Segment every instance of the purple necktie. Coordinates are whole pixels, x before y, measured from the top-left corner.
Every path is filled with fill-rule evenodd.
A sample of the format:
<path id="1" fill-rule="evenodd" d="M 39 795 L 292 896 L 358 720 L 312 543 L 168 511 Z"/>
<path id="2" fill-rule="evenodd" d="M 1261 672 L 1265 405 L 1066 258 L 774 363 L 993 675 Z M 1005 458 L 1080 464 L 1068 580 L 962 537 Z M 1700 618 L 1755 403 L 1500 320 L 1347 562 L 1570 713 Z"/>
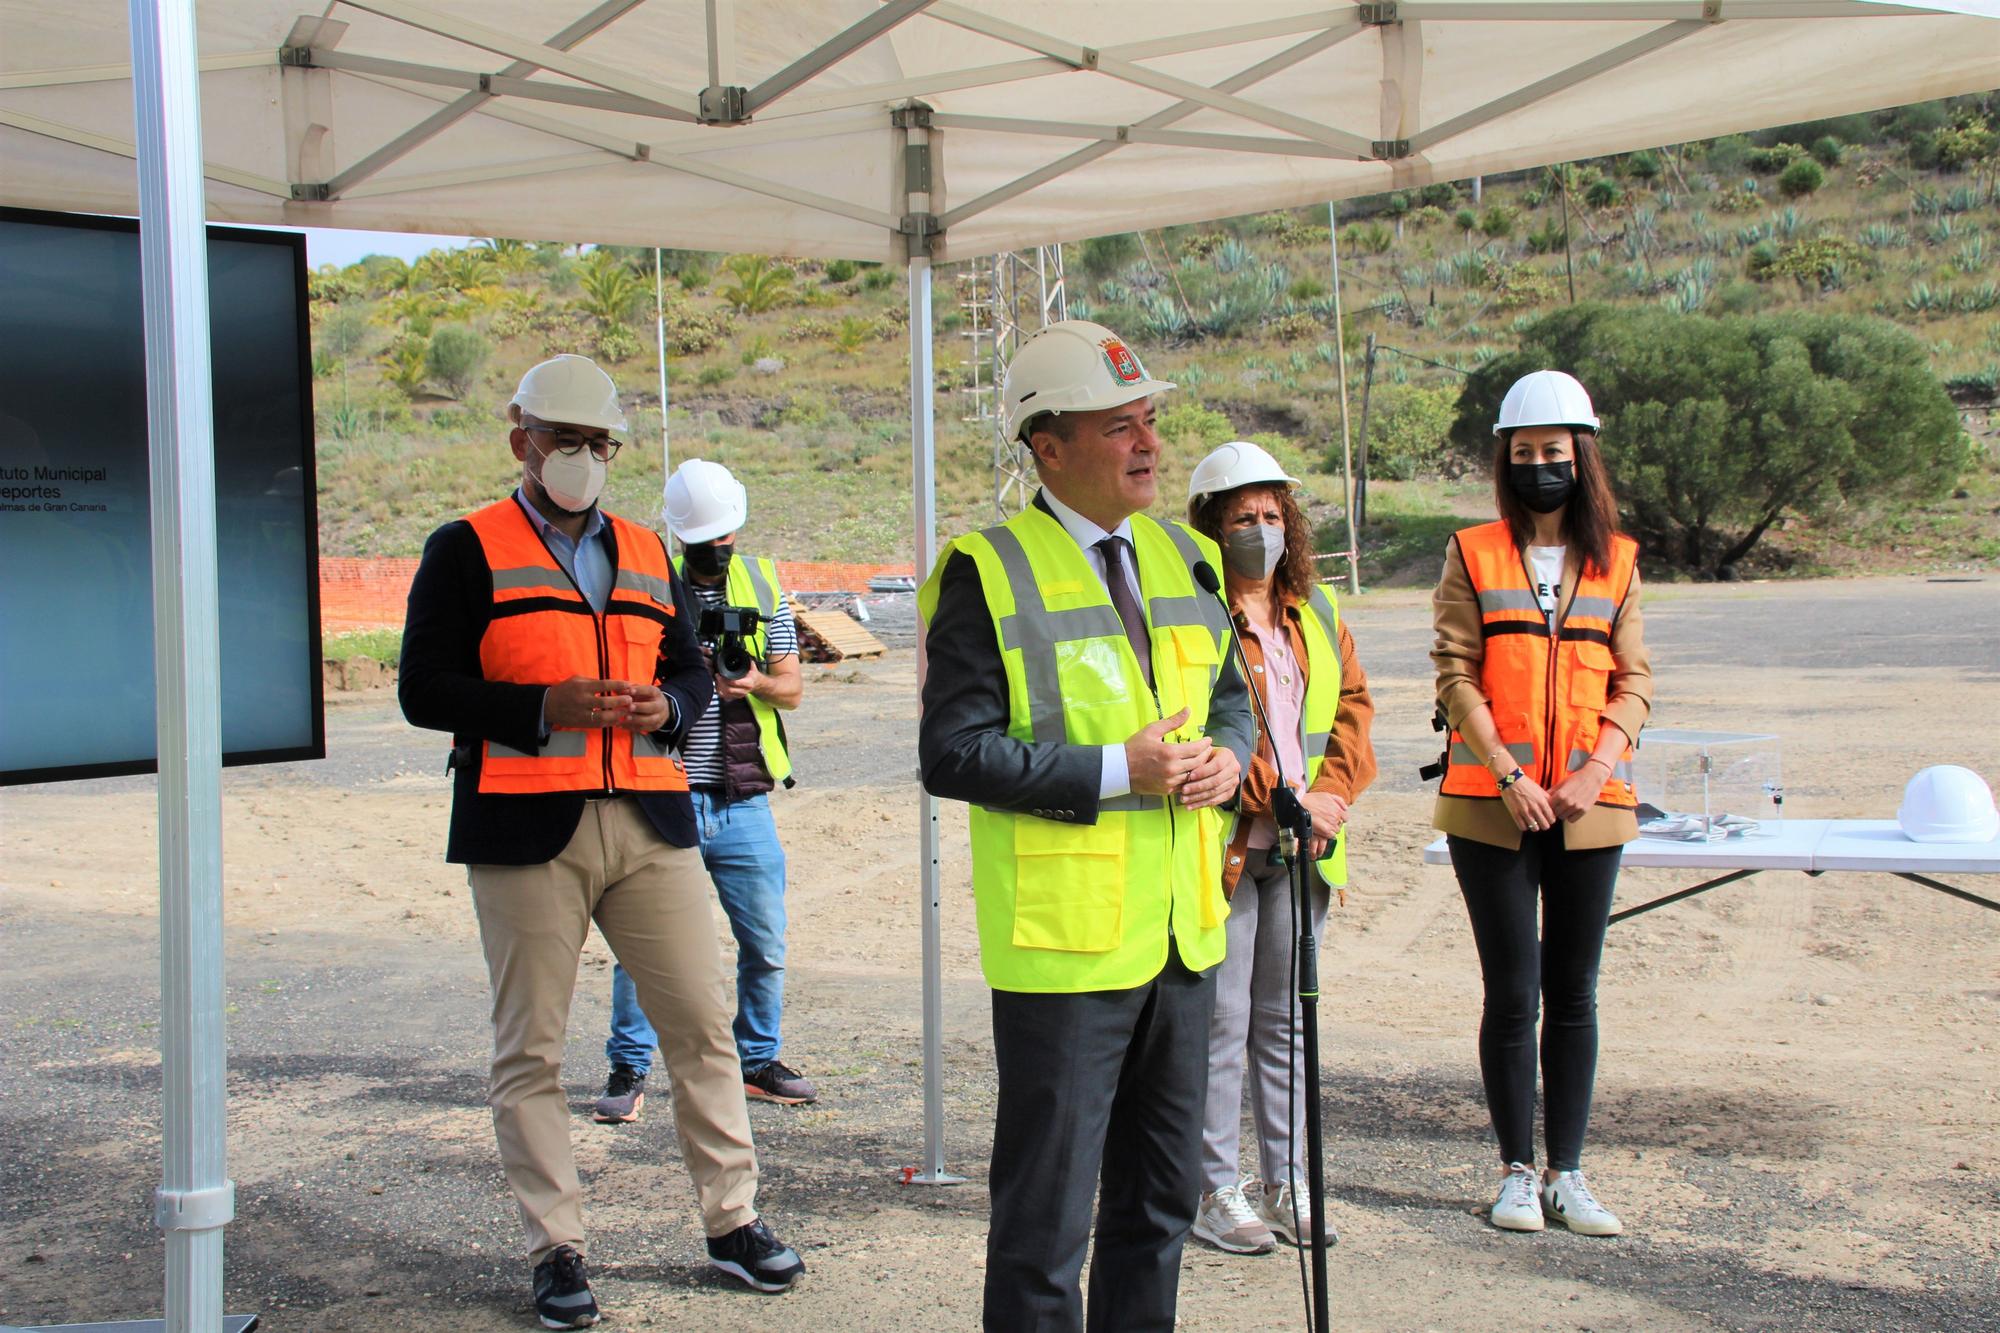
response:
<path id="1" fill-rule="evenodd" d="M 1123 624 L 1128 641 L 1137 658 L 1143 675 L 1150 685 L 1153 678 L 1148 630 L 1137 600 L 1125 575 L 1124 554 L 1126 543 L 1121 537 L 1110 536 L 1095 544 L 1104 558 L 1105 581 L 1115 608 Z"/>

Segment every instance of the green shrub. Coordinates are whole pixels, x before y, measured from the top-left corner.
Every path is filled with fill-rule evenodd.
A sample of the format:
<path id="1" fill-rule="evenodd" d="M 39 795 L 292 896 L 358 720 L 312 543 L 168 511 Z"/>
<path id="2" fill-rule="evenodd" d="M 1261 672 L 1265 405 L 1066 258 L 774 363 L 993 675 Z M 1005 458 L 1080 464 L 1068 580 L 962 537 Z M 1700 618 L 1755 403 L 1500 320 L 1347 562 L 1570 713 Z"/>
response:
<path id="1" fill-rule="evenodd" d="M 373 630 L 344 632 L 327 636 L 322 640 L 321 655 L 324 660 L 343 662 L 358 657 L 366 658 L 388 665 L 399 664 L 403 631 L 396 629 Z"/>
<path id="2" fill-rule="evenodd" d="M 453 324 L 440 327 L 431 339 L 425 353 L 425 367 L 429 378 L 445 386 L 454 398 L 464 398 L 490 354 L 491 348 L 486 338 L 468 326 Z"/>
<path id="3" fill-rule="evenodd" d="M 697 373 L 696 384 L 702 387 L 714 387 L 726 382 L 736 374 L 735 367 L 719 363 L 705 367 Z"/>
<path id="4" fill-rule="evenodd" d="M 1419 192 L 1418 199 L 1421 205 L 1447 210 L 1456 204 L 1458 197 L 1458 191 L 1454 183 L 1438 182 L 1423 187 Z"/>
<path id="5" fill-rule="evenodd" d="M 1394 245 L 1394 233 L 1390 227 L 1380 222 L 1352 224 L 1343 231 L 1343 242 L 1352 253 L 1383 254 Z"/>
<path id="6" fill-rule="evenodd" d="M 1781 253 L 1779 245 L 1775 240 L 1763 239 L 1751 246 L 1745 257 L 1745 271 L 1752 278 L 1760 281 L 1768 279 L 1771 269 L 1779 260 Z"/>
<path id="7" fill-rule="evenodd" d="M 1658 178 L 1662 173 L 1663 165 L 1658 153 L 1652 150 L 1639 150 L 1627 156 L 1624 161 L 1624 170 L 1631 178 L 1649 182 Z"/>
<path id="8" fill-rule="evenodd" d="M 1512 236 L 1518 216 L 1516 209 L 1497 203 L 1488 206 L 1481 214 L 1479 220 L 1479 231 L 1490 239 L 1503 240 Z"/>
<path id="9" fill-rule="evenodd" d="M 1158 412 L 1154 429 L 1162 443 L 1179 450 L 1208 449 L 1236 438 L 1235 428 L 1227 416 L 1188 396 L 1177 395 L 1166 398 L 1166 406 Z"/>
<path id="10" fill-rule="evenodd" d="M 1479 222 L 1478 214 L 1472 209 L 1467 207 L 1458 209 L 1453 216 L 1454 224 L 1462 231 L 1470 233 L 1477 230 Z"/>
<path id="11" fill-rule="evenodd" d="M 627 325 L 614 323 L 601 325 L 594 341 L 594 348 L 597 358 L 602 362 L 615 363 L 632 359 L 640 355 L 645 349 L 636 334 Z"/>
<path id="12" fill-rule="evenodd" d="M 1806 154 L 1800 145 L 1789 143 L 1777 143 L 1765 148 L 1754 149 L 1747 154 L 1745 163 L 1749 169 L 1757 174 L 1766 176 L 1777 175 Z"/>
<path id="13" fill-rule="evenodd" d="M 1455 416 L 1456 389 L 1449 387 L 1428 388 L 1415 385 L 1385 385 L 1373 391 L 1367 432 L 1368 466 L 1370 478 L 1400 480 L 1436 473 L 1443 459 Z"/>
<path id="14" fill-rule="evenodd" d="M 1843 157 L 1844 147 L 1842 140 L 1832 135 L 1825 135 L 1814 141 L 1810 150 L 1814 159 L 1829 169 L 1839 165 Z"/>
<path id="15" fill-rule="evenodd" d="M 1589 184 L 1584 193 L 1584 202 L 1594 208 L 1604 209 L 1617 206 L 1623 200 L 1623 192 L 1616 182 L 1607 177 L 1600 177 Z"/>
<path id="16" fill-rule="evenodd" d="M 1525 240 L 1530 251 L 1537 254 L 1551 253 L 1562 248 L 1564 244 L 1565 234 L 1561 220 L 1557 219 L 1526 233 Z"/>
<path id="17" fill-rule="evenodd" d="M 1777 184 L 1780 192 L 1790 199 L 1811 195 L 1825 184 L 1825 172 L 1820 163 L 1810 158 L 1799 158 L 1783 169 L 1778 177 Z"/>
<path id="18" fill-rule="evenodd" d="M 853 261 L 846 259 L 835 259 L 826 263 L 823 275 L 825 281 L 832 284 L 843 284 L 853 279 L 859 271 L 857 264 Z"/>
<path id="19" fill-rule="evenodd" d="M 1993 132 L 1983 119 L 1974 118 L 1937 130 L 1931 138 L 1939 167 L 1954 171 L 1983 163 L 1993 156 L 1994 144 Z"/>
<path id="20" fill-rule="evenodd" d="M 1927 499 L 1951 487 L 1968 461 L 1968 445 L 1954 406 L 1930 368 L 1927 347 L 1907 331 L 1875 318 L 1801 313 L 1723 318 L 1676 314 L 1660 308 L 1584 305 L 1553 311 L 1525 332 L 1519 352 L 1496 358 L 1472 371 L 1459 398 L 1452 442 L 1475 458 L 1490 448 L 1489 425 L 1509 384 L 1530 369 L 1561 365 L 1588 386 L 1601 419 L 1604 454 L 1628 527 L 1652 556 L 1693 570 L 1712 571 L 1742 559 L 1774 524 L 1791 514 L 1812 518 L 1851 498 L 1890 503 Z"/>
<path id="21" fill-rule="evenodd" d="M 1137 236 L 1131 232 L 1084 239 L 1079 248 L 1079 265 L 1091 278 L 1102 279 L 1118 273 L 1138 258 L 1141 252 Z"/>
<path id="22" fill-rule="evenodd" d="M 1392 217 L 1401 217 L 1411 212 L 1412 204 L 1410 196 L 1404 192 L 1398 191 L 1390 194 L 1384 202 L 1383 211 Z"/>

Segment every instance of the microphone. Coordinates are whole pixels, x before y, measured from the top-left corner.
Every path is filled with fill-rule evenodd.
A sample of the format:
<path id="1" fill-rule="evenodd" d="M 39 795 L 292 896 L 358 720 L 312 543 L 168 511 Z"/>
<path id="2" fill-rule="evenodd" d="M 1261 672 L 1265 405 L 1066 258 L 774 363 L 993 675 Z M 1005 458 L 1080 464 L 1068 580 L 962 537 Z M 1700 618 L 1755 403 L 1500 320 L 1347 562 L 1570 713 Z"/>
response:
<path id="1" fill-rule="evenodd" d="M 1268 717 L 1248 663 L 1240 635 L 1232 633 L 1231 637 L 1238 665 L 1266 737 L 1271 739 L 1272 764 L 1278 773 L 1279 781 L 1272 794 L 1273 814 L 1280 830 L 1295 837 L 1305 810 L 1283 770 Z M 1205 559 L 1197 561 L 1192 570 L 1193 576 L 1200 587 L 1220 601 L 1233 624 L 1233 615 L 1222 592 L 1220 580 L 1211 565 Z"/>

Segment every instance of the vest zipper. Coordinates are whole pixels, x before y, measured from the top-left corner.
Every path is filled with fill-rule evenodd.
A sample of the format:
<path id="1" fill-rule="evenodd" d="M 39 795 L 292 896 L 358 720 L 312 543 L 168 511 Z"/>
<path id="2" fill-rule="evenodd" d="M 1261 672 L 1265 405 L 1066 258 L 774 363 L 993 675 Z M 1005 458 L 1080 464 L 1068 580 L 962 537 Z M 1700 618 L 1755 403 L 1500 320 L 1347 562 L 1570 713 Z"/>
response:
<path id="1" fill-rule="evenodd" d="M 609 679 L 608 645 L 605 618 L 591 603 L 574 574 L 555 553 L 539 525 L 530 524 L 557 567 L 566 577 L 592 615 L 597 649 L 599 679 Z M 601 728 L 601 747 L 603 774 L 603 790 L 607 795 L 616 794 L 611 756 L 613 728 Z M 615 589 L 617 566 L 613 540 L 612 583 Z M 581 556 L 582 542 L 580 538 L 573 560 Z M 609 531 L 609 523 L 606 519 L 605 530 Z"/>
<path id="2" fill-rule="evenodd" d="M 1560 589 L 1552 591 L 1552 601 L 1556 604 L 1545 614 L 1549 635 L 1549 651 L 1545 690 L 1545 743 L 1543 754 L 1541 785 L 1547 790 L 1555 786 L 1556 692 L 1561 611 Z M 1523 570 L 1531 590 L 1537 587 L 1534 574 L 1523 547 L 1520 556 Z"/>

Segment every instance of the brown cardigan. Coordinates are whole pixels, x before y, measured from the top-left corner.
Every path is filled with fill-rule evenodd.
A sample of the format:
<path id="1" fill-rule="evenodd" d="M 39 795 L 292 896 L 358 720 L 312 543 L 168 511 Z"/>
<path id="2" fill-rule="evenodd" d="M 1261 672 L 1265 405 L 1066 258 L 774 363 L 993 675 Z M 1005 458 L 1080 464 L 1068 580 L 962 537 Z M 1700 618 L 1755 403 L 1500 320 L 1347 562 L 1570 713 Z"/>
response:
<path id="1" fill-rule="evenodd" d="M 1476 593 L 1455 535 L 1448 543 L 1442 574 L 1433 596 L 1437 703 L 1454 730 L 1480 703 L 1489 703 L 1481 680 L 1484 634 Z M 1610 646 L 1615 662 L 1608 686 L 1608 701 L 1600 717 L 1636 739 L 1651 710 L 1652 684 L 1649 658 L 1644 643 L 1637 570 L 1625 600 L 1613 619 Z M 1433 825 L 1446 833 L 1518 851 L 1522 835 L 1500 799 L 1438 795 Z M 1565 847 L 1580 849 L 1619 845 L 1637 838 L 1637 819 L 1631 811 L 1595 805 L 1573 823 L 1562 824 Z M 1581 573 L 1574 545 L 1565 554 L 1561 611 L 1566 615 Z"/>
<path id="2" fill-rule="evenodd" d="M 1328 740 L 1323 765 L 1310 790 L 1334 793 L 1351 803 L 1375 780 L 1377 763 L 1369 733 L 1374 709 L 1365 674 L 1360 666 L 1345 615 L 1338 621 L 1337 646 L 1341 662 L 1341 690 L 1334 726 Z M 1278 781 L 1274 753 L 1259 718 L 1258 744 L 1240 793 L 1240 814 L 1225 860 L 1223 879 L 1224 896 L 1231 896 L 1245 864 L 1247 846 L 1254 818 L 1271 814 L 1271 794 Z M 1240 611 L 1235 614 L 1236 628 L 1260 699 L 1264 694 L 1262 646 Z M 1286 605 L 1285 626 L 1292 652 L 1303 679 L 1309 668 L 1297 605 Z"/>

